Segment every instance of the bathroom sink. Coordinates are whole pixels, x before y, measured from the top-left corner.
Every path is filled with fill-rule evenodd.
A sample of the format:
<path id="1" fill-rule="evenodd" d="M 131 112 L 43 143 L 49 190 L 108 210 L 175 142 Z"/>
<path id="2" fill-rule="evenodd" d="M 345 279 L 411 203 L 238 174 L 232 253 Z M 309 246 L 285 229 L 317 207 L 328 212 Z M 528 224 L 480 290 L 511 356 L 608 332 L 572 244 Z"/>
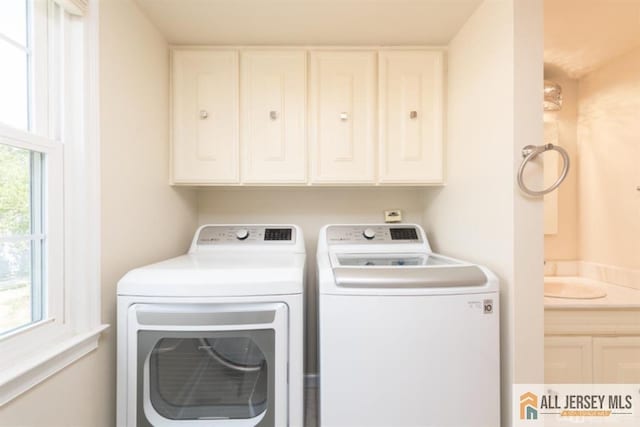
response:
<path id="1" fill-rule="evenodd" d="M 605 297 L 607 294 L 604 288 L 600 286 L 591 284 L 580 283 L 558 280 L 545 280 L 544 287 L 544 297 L 574 299 L 596 299 Z"/>

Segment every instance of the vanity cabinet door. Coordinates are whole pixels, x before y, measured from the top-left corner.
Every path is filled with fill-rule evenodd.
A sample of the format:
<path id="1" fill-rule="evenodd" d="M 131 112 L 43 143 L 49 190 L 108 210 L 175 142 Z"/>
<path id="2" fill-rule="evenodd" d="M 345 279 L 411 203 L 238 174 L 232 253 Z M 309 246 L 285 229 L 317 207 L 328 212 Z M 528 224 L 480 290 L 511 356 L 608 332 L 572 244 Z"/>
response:
<path id="1" fill-rule="evenodd" d="M 379 55 L 379 183 L 423 183 L 430 184 L 443 182 L 443 53 L 438 51 L 381 51 Z"/>
<path id="2" fill-rule="evenodd" d="M 306 51 L 246 51 L 241 54 L 241 109 L 242 183 L 306 183 L 306 129 L 305 125 L 306 109 Z"/>
<path id="3" fill-rule="evenodd" d="M 552 384 L 564 384 L 591 383 L 593 378 L 592 373 L 592 338 L 587 336 L 574 337 L 568 336 L 545 336 L 544 361 L 545 383 Z"/>
<path id="4" fill-rule="evenodd" d="M 376 51 L 312 51 L 311 55 L 310 78 L 310 135 L 311 183 L 355 184 L 375 182 L 375 131 L 376 109 Z"/>
<path id="5" fill-rule="evenodd" d="M 593 337 L 594 383 L 640 383 L 640 337 Z"/>
<path id="6" fill-rule="evenodd" d="M 222 50 L 218 51 L 189 49 L 174 49 L 172 55 L 172 182 L 178 184 L 198 184 L 239 183 L 239 106 L 238 51 Z"/>

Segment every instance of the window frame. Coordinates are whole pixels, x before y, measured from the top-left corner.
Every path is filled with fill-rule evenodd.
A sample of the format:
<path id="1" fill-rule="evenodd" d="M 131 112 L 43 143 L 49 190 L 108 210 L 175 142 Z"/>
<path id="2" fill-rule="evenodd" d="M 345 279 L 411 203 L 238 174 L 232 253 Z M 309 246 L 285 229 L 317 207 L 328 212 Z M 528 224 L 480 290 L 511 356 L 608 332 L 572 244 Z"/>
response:
<path id="1" fill-rule="evenodd" d="M 12 330 L 0 336 L 0 366 L 4 365 L 5 360 L 15 358 L 25 349 L 35 350 L 38 341 L 44 337 L 52 335 L 57 336 L 56 329 L 64 323 L 63 299 L 64 293 L 64 279 L 62 266 L 64 249 L 62 228 L 63 224 L 63 199 L 49 196 L 55 194 L 63 194 L 62 172 L 63 168 L 63 147 L 48 139 L 27 133 L 0 126 L 0 143 L 14 147 L 44 154 L 45 158 L 43 168 L 44 185 L 42 199 L 42 206 L 46 214 L 42 217 L 43 228 L 46 230 L 44 256 L 46 260 L 44 264 L 46 288 L 46 299 L 43 316 L 40 320 Z M 25 332 L 35 332 L 29 335 Z"/>
<path id="2" fill-rule="evenodd" d="M 43 201 L 46 256 L 46 308 L 43 319 L 0 336 L 0 406 L 97 348 L 99 336 L 108 326 L 101 323 L 100 288 L 100 187 L 98 86 L 98 0 L 91 0 L 86 14 L 82 17 L 63 12 L 58 18 L 52 17 L 55 10 L 64 10 L 52 0 L 33 0 L 33 28 L 46 28 L 46 33 L 34 31 L 32 79 L 33 87 L 31 104 L 35 108 L 31 131 L 18 130 L 0 124 L 0 143 L 44 153 L 45 188 Z M 52 20 L 62 18 L 59 26 L 50 25 Z"/>

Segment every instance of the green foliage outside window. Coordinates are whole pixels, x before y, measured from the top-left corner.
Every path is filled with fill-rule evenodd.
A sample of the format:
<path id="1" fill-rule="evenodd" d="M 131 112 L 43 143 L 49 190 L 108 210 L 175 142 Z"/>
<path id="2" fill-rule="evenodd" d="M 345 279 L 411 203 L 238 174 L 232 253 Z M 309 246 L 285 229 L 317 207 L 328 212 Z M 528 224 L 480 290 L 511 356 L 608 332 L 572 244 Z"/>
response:
<path id="1" fill-rule="evenodd" d="M 0 236 L 4 237 L 9 236 L 30 234 L 30 154 L 28 150 L 24 150 L 0 144 Z"/>

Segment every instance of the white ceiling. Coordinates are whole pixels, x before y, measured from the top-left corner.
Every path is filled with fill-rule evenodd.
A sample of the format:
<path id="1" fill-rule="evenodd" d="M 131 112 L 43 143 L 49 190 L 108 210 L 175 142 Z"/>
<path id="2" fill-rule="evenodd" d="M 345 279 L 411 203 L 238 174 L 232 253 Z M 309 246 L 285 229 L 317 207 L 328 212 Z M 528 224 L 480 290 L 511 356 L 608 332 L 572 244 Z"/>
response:
<path id="1" fill-rule="evenodd" d="M 415 44 L 446 45 L 483 0 L 136 0 L 144 12 L 172 44 L 245 44 L 249 45 L 292 44 L 342 45 L 353 44 L 404 45 Z"/>
<path id="2" fill-rule="evenodd" d="M 545 0 L 544 25 L 544 56 L 545 62 L 561 67 L 570 77 L 578 78 L 598 67 L 609 60 L 640 45 L 640 0 Z"/>

